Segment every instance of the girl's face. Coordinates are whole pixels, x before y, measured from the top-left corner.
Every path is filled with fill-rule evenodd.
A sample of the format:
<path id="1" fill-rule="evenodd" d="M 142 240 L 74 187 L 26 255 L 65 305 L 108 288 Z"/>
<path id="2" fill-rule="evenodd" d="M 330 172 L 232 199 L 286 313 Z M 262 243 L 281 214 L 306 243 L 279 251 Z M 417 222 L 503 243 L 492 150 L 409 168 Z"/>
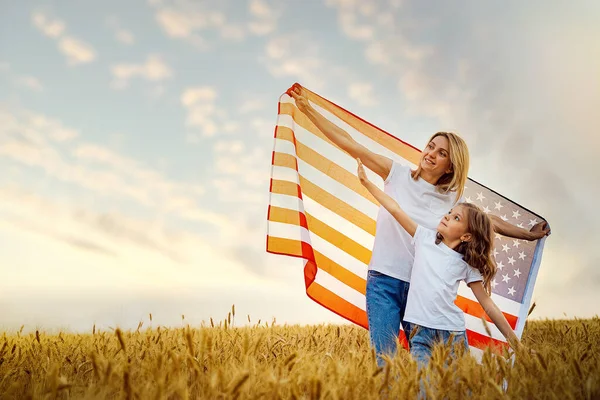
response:
<path id="1" fill-rule="evenodd" d="M 448 139 L 444 136 L 437 136 L 431 140 L 423 151 L 420 164 L 422 169 L 435 175 L 441 176 L 452 171 L 452 164 L 450 158 Z"/>
<path id="2" fill-rule="evenodd" d="M 450 210 L 441 220 L 436 230 L 447 240 L 452 241 L 459 239 L 462 241 L 467 241 L 471 239 L 471 235 L 468 231 L 468 224 L 467 220 L 468 216 L 468 210 L 465 208 L 459 205 Z"/>

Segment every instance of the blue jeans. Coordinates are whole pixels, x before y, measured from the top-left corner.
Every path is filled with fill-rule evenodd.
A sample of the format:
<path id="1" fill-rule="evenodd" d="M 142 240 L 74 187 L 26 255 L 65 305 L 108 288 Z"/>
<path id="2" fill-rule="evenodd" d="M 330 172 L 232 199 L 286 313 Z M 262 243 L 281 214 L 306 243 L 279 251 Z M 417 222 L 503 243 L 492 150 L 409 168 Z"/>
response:
<path id="1" fill-rule="evenodd" d="M 409 288 L 409 283 L 386 275 L 376 271 L 370 270 L 368 272 L 366 290 L 366 304 L 370 338 L 371 344 L 375 349 L 377 356 L 377 365 L 381 367 L 385 365 L 385 361 L 380 356 L 386 354 L 392 356 L 397 352 L 397 342 L 401 324 L 405 328 L 405 332 L 410 332 L 403 320 L 404 316 Z"/>
<path id="2" fill-rule="evenodd" d="M 464 346 L 466 353 L 470 351 L 465 331 L 452 331 L 429 328 L 414 324 L 409 324 L 411 330 L 415 329 L 410 341 L 410 352 L 420 368 L 427 366 L 432 354 L 433 347 L 437 344 L 448 344 L 452 346 L 451 353 L 455 357 L 454 349 L 456 349 L 455 345 Z M 450 341 L 451 336 L 452 340 Z"/>

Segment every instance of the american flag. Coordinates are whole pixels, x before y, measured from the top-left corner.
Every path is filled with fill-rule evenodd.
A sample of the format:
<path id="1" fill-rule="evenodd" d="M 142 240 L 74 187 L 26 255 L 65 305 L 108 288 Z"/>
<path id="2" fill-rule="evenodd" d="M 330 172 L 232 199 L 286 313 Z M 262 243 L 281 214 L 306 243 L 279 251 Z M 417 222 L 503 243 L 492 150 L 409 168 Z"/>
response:
<path id="1" fill-rule="evenodd" d="M 379 204 L 360 183 L 356 175 L 356 161 L 324 136 L 305 115 L 297 109 L 292 98 L 284 93 L 279 100 L 277 124 L 275 130 L 272 162 L 267 235 L 267 252 L 303 258 L 306 293 L 311 299 L 344 318 L 368 329 L 365 294 L 367 271 L 374 239 L 376 220 Z M 518 336 L 522 334 L 543 249 L 544 239 L 529 242 L 496 235 L 494 253 L 499 268 L 492 284 L 492 297 Z M 384 155 L 414 169 L 420 157 L 420 151 L 304 87 L 307 98 L 320 113 L 347 132 L 358 142 L 376 153 Z M 469 288 L 462 282 L 456 303 L 465 313 L 468 340 L 472 353 L 479 355 L 486 346 L 506 347 L 506 340 L 493 323 L 487 323 L 490 334 L 484 325 L 483 319 L 490 321 Z M 528 228 L 544 219 L 469 178 L 465 189 L 464 200 L 478 204 L 485 212 L 494 214 L 517 226 Z M 367 170 L 370 179 L 382 188 L 383 181 L 371 171 Z M 400 339 L 406 344 L 403 332 Z"/>

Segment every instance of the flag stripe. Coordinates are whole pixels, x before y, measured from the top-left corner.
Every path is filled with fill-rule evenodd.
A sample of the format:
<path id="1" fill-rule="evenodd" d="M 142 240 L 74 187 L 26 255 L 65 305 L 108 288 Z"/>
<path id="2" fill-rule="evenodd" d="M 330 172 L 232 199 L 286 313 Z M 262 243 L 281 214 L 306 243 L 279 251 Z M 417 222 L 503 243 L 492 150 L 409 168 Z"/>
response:
<path id="1" fill-rule="evenodd" d="M 339 296 L 363 311 L 367 310 L 366 309 L 365 295 L 357 291 L 341 282 L 337 279 L 325 271 L 319 269 L 314 282 L 335 293 Z"/>
<path id="2" fill-rule="evenodd" d="M 268 231 L 271 236 L 295 240 L 299 237 L 305 242 L 312 246 L 316 250 L 344 268 L 358 276 L 366 279 L 366 274 L 369 267 L 365 264 L 341 250 L 326 240 L 317 235 L 310 236 L 307 229 L 297 225 L 280 223 L 272 221 L 268 221 Z M 314 257 L 310 260 L 314 260 Z"/>
<path id="3" fill-rule="evenodd" d="M 506 298 L 498 295 L 494 293 L 489 297 L 491 297 L 495 304 L 505 313 L 512 315 L 518 315 L 521 308 L 521 304 L 512 300 Z M 472 291 L 464 281 L 459 284 L 458 295 L 470 300 L 474 302 L 479 302 L 475 296 Z"/>
<path id="4" fill-rule="evenodd" d="M 310 231 L 335 247 L 362 262 L 368 265 L 371 255 L 371 251 L 314 217 L 308 213 L 304 214 L 297 211 L 275 207 L 271 207 L 269 217 L 269 221 L 297 225 L 309 230 L 310 225 Z"/>
<path id="5" fill-rule="evenodd" d="M 398 139 L 387 134 L 383 134 L 372 128 L 364 130 L 361 127 L 367 127 L 369 124 L 355 123 L 341 119 L 331 118 L 331 114 L 337 114 L 336 110 L 323 104 L 317 103 L 317 110 L 330 120 L 336 120 L 336 125 L 343 129 L 355 139 L 361 136 L 357 141 L 378 154 L 382 154 L 394 159 L 399 157 L 412 163 L 417 163 L 420 156 L 420 151 L 413 148 L 408 148 Z M 288 103 L 282 103 L 280 109 L 280 114 L 285 115 L 290 115 L 296 123 L 305 129 L 317 135 L 323 135 L 319 130 L 303 113 L 299 112 L 294 104 Z M 361 132 L 363 136 L 356 133 Z"/>
<path id="6" fill-rule="evenodd" d="M 455 301 L 455 304 L 462 310 L 466 313 L 478 318 L 485 318 L 486 321 L 493 322 L 489 316 L 485 312 L 479 302 L 469 299 L 459 295 Z M 503 312 L 503 314 L 507 320 L 512 329 L 515 329 L 517 321 L 517 317 L 513 315 Z"/>
<path id="7" fill-rule="evenodd" d="M 296 141 L 296 146 L 295 150 L 298 158 L 309 165 L 341 183 L 345 186 L 359 194 L 377 206 L 380 204 L 377 201 L 360 182 L 356 179 L 356 175 L 343 168 L 330 160 L 325 158 L 315 151 L 301 143 L 300 141 Z M 289 145 L 286 150 L 290 150 Z"/>
<path id="8" fill-rule="evenodd" d="M 365 311 L 359 308 L 327 289 L 314 282 L 307 288 L 307 295 L 315 301 L 326 308 L 364 328 L 368 328 L 367 316 Z"/>
<path id="9" fill-rule="evenodd" d="M 319 204 L 360 228 L 371 235 L 375 236 L 376 221 L 348 204 L 335 197 L 328 192 L 324 190 L 319 186 L 314 184 L 308 180 L 300 177 L 301 185 L 279 182 L 273 182 L 271 191 L 275 193 L 293 195 L 299 191 L 301 186 L 302 194 L 297 197 L 307 196 Z M 281 168 L 285 170 L 290 168 Z"/>

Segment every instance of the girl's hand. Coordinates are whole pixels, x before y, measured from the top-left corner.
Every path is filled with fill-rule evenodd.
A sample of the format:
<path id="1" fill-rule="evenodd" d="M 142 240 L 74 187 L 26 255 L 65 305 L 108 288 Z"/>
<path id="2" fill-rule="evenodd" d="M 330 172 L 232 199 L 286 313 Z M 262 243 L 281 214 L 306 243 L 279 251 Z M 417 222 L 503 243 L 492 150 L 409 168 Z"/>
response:
<path id="1" fill-rule="evenodd" d="M 531 236 L 532 240 L 535 240 L 543 238 L 544 236 L 548 236 L 550 233 L 550 229 L 547 223 L 548 222 L 542 221 L 533 226 L 530 231 Z"/>
<path id="2" fill-rule="evenodd" d="M 357 174 L 361 184 L 365 185 L 365 184 L 370 181 L 368 179 L 362 163 L 360 159 L 360 158 L 355 159 L 357 160 L 358 167 L 357 168 Z"/>
<path id="3" fill-rule="evenodd" d="M 295 101 L 297 107 L 302 113 L 306 114 L 311 107 L 309 102 L 307 98 L 305 97 L 301 87 L 298 85 L 293 85 L 286 93 L 291 96 Z"/>

